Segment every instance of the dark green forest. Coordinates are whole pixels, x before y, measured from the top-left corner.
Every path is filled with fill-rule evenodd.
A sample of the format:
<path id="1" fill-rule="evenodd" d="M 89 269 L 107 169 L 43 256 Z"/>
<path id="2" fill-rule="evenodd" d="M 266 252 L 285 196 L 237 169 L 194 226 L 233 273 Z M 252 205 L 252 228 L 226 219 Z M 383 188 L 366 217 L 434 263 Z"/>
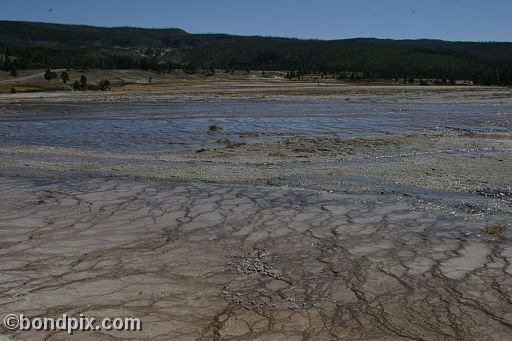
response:
<path id="1" fill-rule="evenodd" d="M 147 29 L 127 27 L 110 28 L 25 22 L 0 21 L 0 68 L 16 76 L 18 70 L 40 68 L 114 69 L 141 69 L 159 72 L 169 72 L 175 69 L 181 69 L 191 73 L 203 70 L 219 69 L 230 70 L 277 70 L 288 71 L 288 76 L 293 79 L 312 72 L 333 75 L 341 79 L 363 80 L 397 80 L 405 82 L 416 79 L 427 79 L 447 83 L 457 80 L 467 80 L 482 85 L 512 85 L 512 43 L 484 42 L 451 42 L 435 40 L 391 40 L 383 39 L 305 40 L 286 38 L 251 36 L 237 36 L 222 34 L 190 34 L 180 29 Z"/>

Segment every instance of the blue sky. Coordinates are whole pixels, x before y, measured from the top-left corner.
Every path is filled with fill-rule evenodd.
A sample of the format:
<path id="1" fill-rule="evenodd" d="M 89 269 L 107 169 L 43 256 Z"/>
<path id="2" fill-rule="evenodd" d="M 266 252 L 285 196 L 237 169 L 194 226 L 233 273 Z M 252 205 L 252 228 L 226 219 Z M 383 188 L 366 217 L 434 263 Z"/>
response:
<path id="1" fill-rule="evenodd" d="M 512 0 L 314 0 L 261 0 L 255 1 L 233 0 L 47 0 L 1 0 L 0 5 L 0 20 L 22 20 L 112 26 L 169 27 L 179 27 L 193 33 L 226 33 L 246 35 L 264 35 L 306 38 L 335 39 L 359 37 L 398 38 L 425 38 L 473 41 L 512 41 Z"/>

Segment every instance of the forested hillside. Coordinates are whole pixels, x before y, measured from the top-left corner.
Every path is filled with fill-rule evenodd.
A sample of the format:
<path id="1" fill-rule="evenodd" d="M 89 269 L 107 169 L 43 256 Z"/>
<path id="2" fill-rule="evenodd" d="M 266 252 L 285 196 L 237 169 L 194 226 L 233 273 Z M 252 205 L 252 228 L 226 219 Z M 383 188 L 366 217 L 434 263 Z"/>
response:
<path id="1" fill-rule="evenodd" d="M 318 72 L 333 75 L 342 79 L 393 79 L 403 81 L 411 79 L 434 79 L 443 82 L 457 80 L 470 80 L 478 84 L 512 85 L 512 43 L 487 43 L 451 42 L 432 40 L 402 40 L 356 39 L 323 41 L 254 36 L 250 37 L 219 34 L 191 34 L 179 29 L 146 29 L 125 27 L 111 28 L 24 22 L 0 21 L 0 67 L 14 75 L 21 69 L 56 68 L 142 69 L 166 72 L 179 68 L 191 73 L 201 70 L 215 69 L 238 70 L 286 70 L 291 79 L 298 78 L 307 73 Z"/>

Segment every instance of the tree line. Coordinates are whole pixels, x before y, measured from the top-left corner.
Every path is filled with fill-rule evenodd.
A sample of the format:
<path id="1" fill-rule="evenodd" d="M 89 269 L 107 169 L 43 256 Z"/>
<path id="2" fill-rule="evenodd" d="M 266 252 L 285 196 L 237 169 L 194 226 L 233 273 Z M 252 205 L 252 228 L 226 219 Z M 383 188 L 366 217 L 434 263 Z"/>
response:
<path id="1" fill-rule="evenodd" d="M 433 40 L 405 40 L 353 39 L 330 41 L 264 37 L 247 37 L 216 34 L 209 35 L 189 34 L 180 30 L 153 30 L 126 28 L 107 29 L 76 26 L 7 22 L 0 22 L 6 29 L 0 37 L 0 68 L 14 76 L 21 70 L 28 69 L 64 68 L 83 69 L 137 69 L 165 73 L 178 69 L 191 73 L 201 70 L 270 70 L 288 71 L 290 80 L 313 73 L 333 75 L 337 78 L 349 81 L 366 80 L 408 80 L 434 80 L 442 84 L 449 84 L 456 80 L 465 80 L 484 85 L 512 85 L 512 43 L 481 43 L 449 42 Z"/>
<path id="2" fill-rule="evenodd" d="M 179 69 L 189 73 L 194 73 L 200 70 L 212 70 L 219 69 L 244 71 L 249 70 L 276 70 L 288 72 L 287 79 L 300 79 L 303 75 L 312 73 L 329 74 L 340 80 L 355 81 L 364 80 L 369 81 L 383 79 L 387 80 L 434 79 L 443 84 L 449 84 L 456 80 L 468 80 L 479 85 L 512 85 L 512 64 L 470 64 L 454 65 L 438 63 L 437 65 L 420 63 L 377 65 L 363 61 L 351 63 L 349 65 L 317 62 L 307 62 L 307 60 L 283 60 L 288 59 L 275 56 L 271 59 L 256 57 L 252 60 L 234 58 L 227 60 L 211 60 L 194 58 L 190 61 L 180 63 L 149 57 L 135 57 L 126 55 L 104 54 L 98 56 L 86 55 L 82 56 L 73 51 L 69 53 L 36 50 L 24 49 L 17 51 L 16 55 L 6 49 L 0 62 L 0 69 L 8 72 L 15 78 L 20 70 L 45 68 L 104 69 L 137 69 L 156 72 L 164 74 Z"/>

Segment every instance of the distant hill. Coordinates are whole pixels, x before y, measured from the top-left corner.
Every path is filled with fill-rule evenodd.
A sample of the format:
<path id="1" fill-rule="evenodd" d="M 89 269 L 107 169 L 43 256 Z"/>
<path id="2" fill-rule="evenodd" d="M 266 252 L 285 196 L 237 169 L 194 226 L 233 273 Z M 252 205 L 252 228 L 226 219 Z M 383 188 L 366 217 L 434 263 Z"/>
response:
<path id="1" fill-rule="evenodd" d="M 314 40 L 251 36 L 236 36 L 224 34 L 191 34 L 179 29 L 150 29 L 127 27 L 108 28 L 85 26 L 26 22 L 0 21 L 0 67 L 6 70 L 33 68 L 80 68 L 129 69 L 138 68 L 163 72 L 176 68 L 182 68 L 189 72 L 194 72 L 200 69 L 275 70 L 288 70 L 290 78 L 299 78 L 305 73 L 320 72 L 350 79 L 392 79 L 407 80 L 411 78 L 435 79 L 448 82 L 454 79 L 467 79 L 479 84 L 512 85 L 512 43 L 451 42 L 435 40 L 398 40 L 376 39 Z"/>

